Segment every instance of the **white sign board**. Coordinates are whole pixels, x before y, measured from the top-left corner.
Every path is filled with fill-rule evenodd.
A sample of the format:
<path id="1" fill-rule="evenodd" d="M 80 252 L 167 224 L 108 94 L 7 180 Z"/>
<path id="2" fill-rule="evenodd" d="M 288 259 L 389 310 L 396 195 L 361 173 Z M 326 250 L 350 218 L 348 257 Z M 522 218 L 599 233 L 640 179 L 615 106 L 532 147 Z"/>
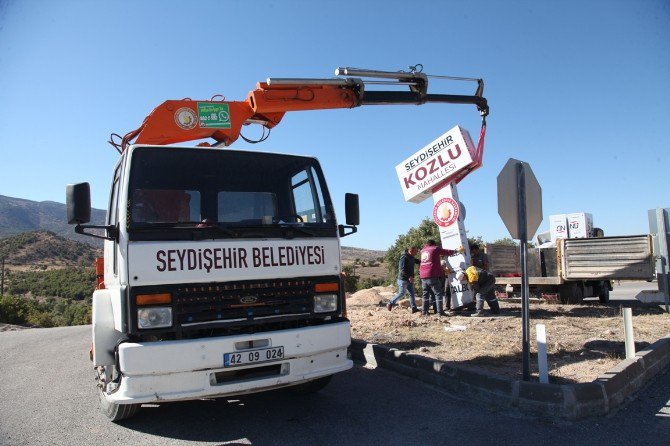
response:
<path id="1" fill-rule="evenodd" d="M 219 240 L 152 242 L 139 242 L 129 245 L 128 258 L 135 273 L 132 281 L 132 285 L 148 285 L 172 283 L 201 283 L 252 280 L 270 277 L 278 279 L 322 275 L 339 275 L 339 260 L 340 254 L 337 238 L 315 238 L 303 240 Z"/>
<path id="2" fill-rule="evenodd" d="M 454 127 L 396 166 L 396 172 L 406 201 L 419 203 L 432 195 L 433 191 L 449 183 L 454 176 L 472 164 L 475 156 L 475 148 L 468 131 L 458 126 Z"/>
<path id="3" fill-rule="evenodd" d="M 457 273 L 466 269 L 470 264 L 470 255 L 464 222 L 464 211 L 461 207 L 456 187 L 452 182 L 433 194 L 434 201 L 433 214 L 433 220 L 438 225 L 442 247 L 446 249 L 457 251 L 462 247 L 465 251 L 445 258 L 449 271 L 446 277 L 451 296 L 451 308 L 455 309 L 467 305 L 473 301 L 473 295 L 467 283 L 458 281 L 456 277 Z"/>

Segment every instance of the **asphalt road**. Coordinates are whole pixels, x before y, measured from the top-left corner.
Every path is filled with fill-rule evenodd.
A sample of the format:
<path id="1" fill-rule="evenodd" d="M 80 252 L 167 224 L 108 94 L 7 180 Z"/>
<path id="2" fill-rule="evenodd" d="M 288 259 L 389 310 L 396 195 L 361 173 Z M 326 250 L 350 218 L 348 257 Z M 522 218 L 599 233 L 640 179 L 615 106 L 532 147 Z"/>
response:
<path id="1" fill-rule="evenodd" d="M 0 333 L 0 445 L 66 445 L 99 444 L 151 445 L 236 444 L 269 445 L 432 445 L 457 444 L 472 445 L 525 444 L 559 445 L 572 444 L 607 445 L 670 445 L 670 372 L 666 371 L 615 416 L 576 422 L 547 422 L 489 408 L 456 398 L 441 390 L 412 379 L 383 370 L 355 366 L 353 370 L 336 376 L 328 387 L 316 395 L 296 397 L 284 391 L 225 399 L 144 406 L 136 417 L 121 424 L 112 424 L 99 411 L 92 370 L 87 357 L 90 340 L 90 326 L 35 329 Z"/>
<path id="2" fill-rule="evenodd" d="M 658 290 L 658 285 L 656 281 L 651 282 L 641 281 L 613 281 L 613 289 L 610 293 L 610 300 L 609 305 L 616 306 L 636 307 L 637 306 L 649 306 L 655 304 L 649 304 L 638 301 L 635 297 L 643 290 Z M 598 303 L 598 297 L 594 298 L 586 298 L 583 300 L 587 303 Z"/>
<path id="3" fill-rule="evenodd" d="M 613 283 L 613 289 L 610 293 L 610 299 L 615 301 L 635 299 L 638 293 L 644 290 L 657 290 L 658 288 L 657 282 L 635 281 L 615 281 Z"/>

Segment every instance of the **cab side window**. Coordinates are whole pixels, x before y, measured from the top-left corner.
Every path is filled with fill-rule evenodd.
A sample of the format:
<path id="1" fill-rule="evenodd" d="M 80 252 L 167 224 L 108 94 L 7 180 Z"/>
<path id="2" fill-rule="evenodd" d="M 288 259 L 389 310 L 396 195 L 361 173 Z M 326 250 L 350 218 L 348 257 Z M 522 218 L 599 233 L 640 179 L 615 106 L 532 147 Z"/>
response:
<path id="1" fill-rule="evenodd" d="M 301 171 L 292 177 L 291 185 L 294 205 L 296 214 L 301 217 L 303 223 L 317 223 L 324 222 L 323 210 L 324 208 L 323 199 L 320 194 L 320 186 L 313 168 Z"/>

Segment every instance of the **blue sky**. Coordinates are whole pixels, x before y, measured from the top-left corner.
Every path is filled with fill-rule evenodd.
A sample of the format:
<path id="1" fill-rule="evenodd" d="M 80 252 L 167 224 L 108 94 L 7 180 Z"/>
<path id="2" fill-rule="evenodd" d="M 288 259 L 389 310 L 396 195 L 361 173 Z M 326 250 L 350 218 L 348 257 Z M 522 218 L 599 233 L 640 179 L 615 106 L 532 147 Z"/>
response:
<path id="1" fill-rule="evenodd" d="M 594 223 L 609 235 L 648 233 L 647 209 L 670 206 L 668 190 L 670 98 L 670 4 L 667 0 L 631 1 L 388 1 L 62 1 L 0 0 L 0 195 L 63 202 L 66 183 L 90 181 L 94 207 L 105 209 L 112 168 L 119 155 L 106 142 L 110 132 L 124 133 L 137 127 L 151 110 L 166 99 L 207 99 L 220 93 L 230 100 L 243 100 L 256 83 L 270 77 L 332 77 L 336 66 L 348 66 L 395 71 L 421 62 L 427 74 L 483 77 L 490 109 L 483 167 L 458 184 L 459 195 L 467 210 L 467 233 L 491 241 L 509 235 L 497 212 L 496 177 L 510 157 L 529 162 L 542 188 L 544 220 L 539 230 L 547 230 L 549 214 L 591 211 Z M 360 193 L 362 222 L 358 234 L 342 240 L 344 245 L 383 250 L 432 212 L 432 199 L 420 204 L 405 203 L 394 166 L 455 125 L 462 125 L 477 139 L 481 120 L 474 106 L 429 104 L 422 106 L 361 107 L 353 109 L 288 113 L 266 142 L 252 146 L 239 139 L 236 148 L 314 155 L 321 160 L 338 213 L 343 220 L 344 192 Z M 474 86 L 431 80 L 429 92 L 471 94 Z M 255 127 L 242 130 L 250 138 L 261 134 Z"/>

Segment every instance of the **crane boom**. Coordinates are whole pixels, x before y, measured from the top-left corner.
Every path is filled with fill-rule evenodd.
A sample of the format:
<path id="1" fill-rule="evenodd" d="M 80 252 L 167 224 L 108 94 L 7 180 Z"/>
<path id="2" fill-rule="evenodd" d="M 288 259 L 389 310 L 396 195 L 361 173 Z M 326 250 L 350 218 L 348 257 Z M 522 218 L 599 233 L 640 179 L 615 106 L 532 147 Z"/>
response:
<path id="1" fill-rule="evenodd" d="M 428 94 L 428 76 L 412 67 L 410 72 L 392 72 L 339 67 L 334 74 L 359 77 L 320 79 L 269 79 L 265 82 L 259 82 L 254 90 L 250 91 L 245 101 L 208 100 L 196 101 L 189 99 L 165 101 L 153 110 L 145 119 L 140 127 L 126 134 L 122 139 L 120 151 L 124 150 L 130 143 L 160 145 L 211 138 L 216 141 L 215 145 L 229 146 L 239 138 L 242 126 L 252 124 L 259 124 L 268 129 L 275 127 L 281 120 L 286 112 L 295 111 L 352 108 L 364 105 L 421 104 L 432 103 L 475 104 L 483 118 L 489 113 L 487 101 L 483 96 L 483 79 L 453 78 L 459 80 L 471 80 L 479 83 L 475 95 Z M 408 86 L 410 91 L 384 90 L 366 90 L 366 85 L 380 85 Z M 363 76 L 378 80 L 362 80 Z"/>

